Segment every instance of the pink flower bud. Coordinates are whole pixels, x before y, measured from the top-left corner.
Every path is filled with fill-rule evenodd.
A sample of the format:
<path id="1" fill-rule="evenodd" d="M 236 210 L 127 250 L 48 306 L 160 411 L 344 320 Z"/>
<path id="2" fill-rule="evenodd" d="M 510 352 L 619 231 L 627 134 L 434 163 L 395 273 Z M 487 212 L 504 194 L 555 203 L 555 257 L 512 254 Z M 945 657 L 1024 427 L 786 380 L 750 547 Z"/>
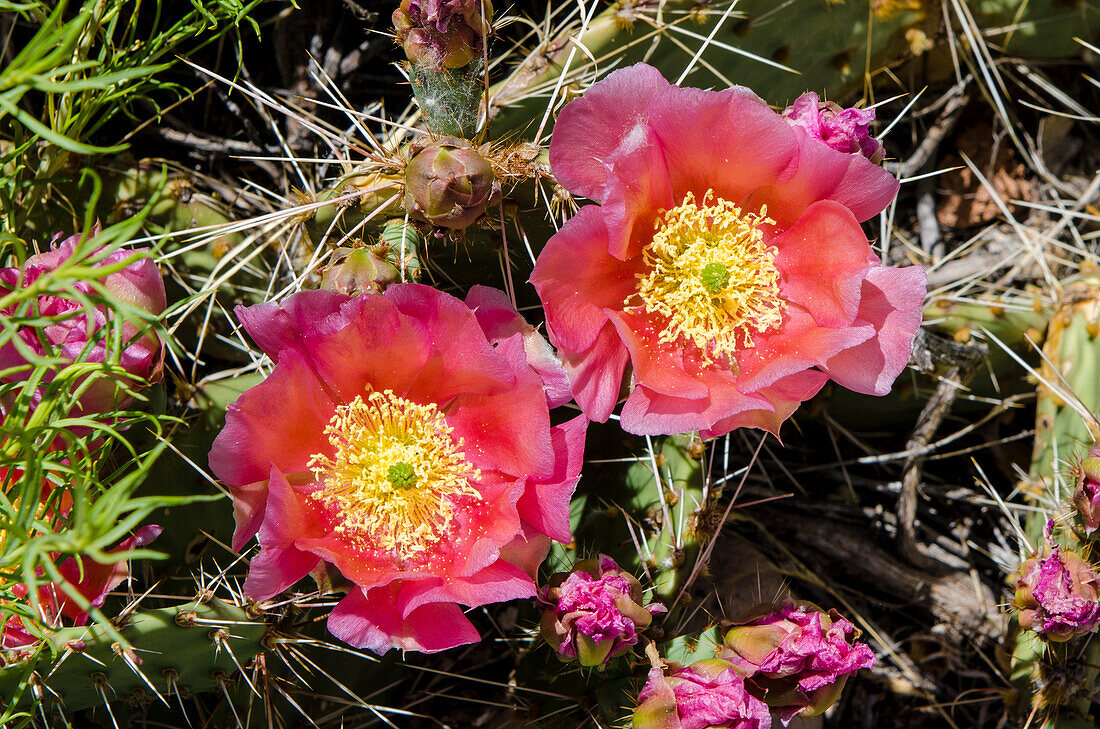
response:
<path id="1" fill-rule="evenodd" d="M 1100 443 L 1093 446 L 1077 466 L 1075 470 L 1077 477 L 1078 485 L 1071 499 L 1083 523 L 1086 537 L 1090 536 L 1100 529 Z"/>
<path id="2" fill-rule="evenodd" d="M 1091 567 L 1075 553 L 1061 550 L 1059 546 L 1048 541 L 1044 556 L 1036 554 L 1022 564 L 1017 576 L 1014 605 L 1019 609 L 1019 623 L 1022 628 L 1032 630 L 1045 640 L 1060 642 L 1095 631 L 1100 623 L 1100 604 L 1098 600 L 1097 577 Z"/>
<path id="3" fill-rule="evenodd" d="M 638 630 L 643 630 L 650 625 L 653 615 L 666 611 L 665 606 L 658 604 L 642 605 L 642 587 L 636 578 L 624 571 L 609 557 L 601 555 L 598 560 L 585 560 L 577 564 L 571 573 L 558 573 L 551 577 L 549 585 L 540 589 L 539 600 L 545 604 L 541 627 L 543 636 L 563 659 L 577 659 L 582 666 L 603 666 L 609 659 L 625 652 L 638 641 Z"/>
<path id="4" fill-rule="evenodd" d="M 651 669 L 645 686 L 639 695 L 639 704 L 633 716 L 633 729 L 770 729 L 771 717 L 767 706 L 746 690 L 745 683 L 732 663 L 717 659 L 706 659 L 683 668 L 671 663 L 671 672 L 666 676 L 660 666 Z"/>
<path id="5" fill-rule="evenodd" d="M 22 329 L 17 334 L 23 346 L 42 357 L 57 357 L 72 362 L 102 363 L 116 359 L 126 373 L 136 380 L 156 381 L 160 378 L 164 346 L 156 335 L 146 330 L 142 323 L 124 323 L 123 330 L 125 347 L 121 353 L 108 351 L 113 343 L 103 336 L 102 330 L 114 313 L 101 304 L 88 311 L 77 297 L 98 295 L 95 288 L 90 282 L 79 281 L 69 285 L 66 295 L 39 295 L 33 307 L 34 313 L 54 320 L 40 327 Z M 93 264 L 92 268 L 106 268 L 134 258 L 122 269 L 99 279 L 99 284 L 115 299 L 153 314 L 160 314 L 167 306 L 163 280 L 151 258 L 140 256 L 146 249 L 115 251 Z M 0 295 L 32 284 L 42 276 L 51 273 L 73 256 L 80 236 L 73 236 L 62 241 L 49 251 L 29 257 L 22 266 L 0 269 Z M 98 379 L 85 390 L 80 401 L 79 414 L 94 414 L 124 406 L 128 400 L 121 398 L 117 386 L 105 379 Z M 0 348 L 0 370 L 23 366 L 24 370 L 3 378 L 8 382 L 24 381 L 30 373 L 29 364 L 15 344 L 11 342 Z M 0 312 L 10 316 L 15 309 Z M 89 253 L 94 258 L 100 249 Z M 54 374 L 47 374 L 47 382 Z"/>
<path id="6" fill-rule="evenodd" d="M 409 60 L 437 71 L 462 68 L 483 55 L 486 34 L 491 26 L 493 9 L 490 0 L 404 0 L 392 17 L 396 32 L 397 42 L 403 47 Z"/>
<path id="7" fill-rule="evenodd" d="M 849 153 L 859 153 L 872 162 L 880 163 L 885 155 L 883 145 L 869 134 L 869 125 L 876 118 L 874 109 L 843 108 L 832 102 L 820 102 L 817 93 L 806 92 L 781 114 L 793 126 L 801 128 L 810 136 L 823 142 L 834 150 Z"/>
<path id="8" fill-rule="evenodd" d="M 330 291 L 353 296 L 365 293 L 379 294 L 390 284 L 400 282 L 400 272 L 395 265 L 377 255 L 372 249 L 354 249 L 336 263 L 328 267 L 322 275 L 321 288 Z"/>
<path id="9" fill-rule="evenodd" d="M 727 631 L 719 656 L 732 663 L 768 705 L 776 709 L 785 725 L 796 715 L 814 716 L 823 712 L 836 701 L 849 675 L 862 668 L 869 668 L 875 664 L 875 655 L 865 644 L 852 642 L 859 636 L 858 630 L 834 610 L 825 613 L 809 603 L 789 603 L 735 625 Z"/>
<path id="10" fill-rule="evenodd" d="M 455 229 L 465 229 L 484 213 L 489 203 L 499 191 L 491 166 L 478 152 L 461 139 L 454 137 L 443 137 L 418 150 L 414 148 L 414 155 L 406 168 L 405 179 L 405 206 L 410 216 L 436 226 Z"/>

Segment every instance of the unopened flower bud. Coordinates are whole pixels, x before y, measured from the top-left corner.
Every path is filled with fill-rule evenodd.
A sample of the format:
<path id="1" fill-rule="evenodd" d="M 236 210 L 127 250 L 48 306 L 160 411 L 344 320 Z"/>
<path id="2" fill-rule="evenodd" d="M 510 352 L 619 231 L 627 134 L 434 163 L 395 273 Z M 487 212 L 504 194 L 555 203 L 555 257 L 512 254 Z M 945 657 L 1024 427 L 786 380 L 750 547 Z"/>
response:
<path id="1" fill-rule="evenodd" d="M 609 557 L 601 555 L 598 560 L 585 560 L 577 564 L 572 572 L 553 574 L 547 586 L 540 589 L 539 599 L 544 605 L 541 628 L 544 637 L 563 660 L 576 659 L 582 666 L 603 666 L 609 659 L 625 652 L 638 641 L 638 631 L 649 627 L 654 614 L 665 612 L 665 606 L 658 604 L 642 605 L 642 587 L 638 580 L 623 570 Z"/>
<path id="2" fill-rule="evenodd" d="M 490 0 L 404 0 L 392 17 L 396 32 L 396 38 L 411 62 L 437 71 L 462 68 L 483 55 L 486 35 L 492 23 L 492 6 Z"/>
<path id="3" fill-rule="evenodd" d="M 633 729 L 771 729 L 771 716 L 767 706 L 747 690 L 743 679 L 731 663 L 717 659 L 705 659 L 684 667 L 671 663 L 668 676 L 660 666 L 651 668 L 646 684 L 639 695 L 639 705 L 633 715 Z"/>
<path id="4" fill-rule="evenodd" d="M 1100 602 L 1097 589 L 1097 576 L 1089 565 L 1074 552 L 1065 551 L 1048 540 L 1044 556 L 1037 554 L 1025 561 L 1017 574 L 1014 604 L 1019 610 L 1018 620 L 1022 628 L 1033 631 L 1046 641 L 1061 642 L 1096 631 L 1100 623 Z"/>
<path id="5" fill-rule="evenodd" d="M 1088 453 L 1076 467 L 1078 485 L 1073 494 L 1072 501 L 1083 523 L 1086 537 L 1093 535 L 1100 527 L 1100 443 L 1097 443 Z"/>
<path id="6" fill-rule="evenodd" d="M 499 190 L 491 166 L 479 153 L 462 140 L 455 137 L 443 137 L 416 152 L 406 169 L 405 180 L 406 185 L 405 200 L 406 209 L 411 216 L 436 226 L 455 229 L 465 229 L 482 215 Z"/>
<path id="7" fill-rule="evenodd" d="M 365 293 L 382 293 L 387 286 L 400 280 L 400 272 L 395 265 L 377 255 L 371 248 L 360 248 L 352 251 L 341 260 L 326 269 L 322 276 L 321 285 L 323 289 L 353 296 Z"/>
<path id="8" fill-rule="evenodd" d="M 775 709 L 783 722 L 787 724 L 795 715 L 812 716 L 820 714 L 836 701 L 849 675 L 863 668 L 869 668 L 875 664 L 875 656 L 868 646 L 853 641 L 859 636 L 858 630 L 834 610 L 825 613 L 809 603 L 788 603 L 778 608 L 769 606 L 748 619 L 737 623 L 726 632 L 719 656 L 731 663 L 746 680 L 750 690 L 761 696 L 768 705 Z"/>
<path id="9" fill-rule="evenodd" d="M 781 114 L 793 126 L 802 128 L 808 135 L 823 142 L 832 149 L 847 153 L 859 153 L 877 165 L 885 156 L 883 145 L 869 133 L 869 125 L 876 118 L 874 109 L 843 108 L 832 102 L 820 102 L 817 93 L 806 92 Z"/>

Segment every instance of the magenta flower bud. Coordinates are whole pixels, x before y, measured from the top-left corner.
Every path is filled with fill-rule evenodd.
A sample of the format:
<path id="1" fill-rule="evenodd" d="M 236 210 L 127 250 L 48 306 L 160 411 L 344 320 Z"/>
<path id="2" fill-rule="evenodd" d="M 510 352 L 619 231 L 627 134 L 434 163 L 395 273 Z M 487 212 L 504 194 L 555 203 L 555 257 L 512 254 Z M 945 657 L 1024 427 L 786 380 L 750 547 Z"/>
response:
<path id="1" fill-rule="evenodd" d="M 543 636 L 563 660 L 576 659 L 582 666 L 603 666 L 611 658 L 622 654 L 638 642 L 638 631 L 649 627 L 653 615 L 665 612 L 666 608 L 659 604 L 642 605 L 642 587 L 638 580 L 623 570 L 609 557 L 601 555 L 598 560 L 579 561 L 571 573 L 558 573 L 551 577 L 548 586 L 540 588 L 539 599 L 545 606 L 541 626 Z"/>
<path id="2" fill-rule="evenodd" d="M 1075 472 L 1077 476 L 1077 487 L 1072 497 L 1072 501 L 1083 523 L 1086 537 L 1092 536 L 1100 527 L 1100 443 L 1094 445 L 1076 467 Z"/>
<path id="3" fill-rule="evenodd" d="M 796 715 L 814 716 L 823 712 L 836 701 L 849 675 L 863 668 L 869 668 L 875 664 L 875 656 L 868 646 L 854 642 L 860 632 L 833 609 L 826 613 L 808 603 L 799 602 L 768 610 L 731 627 L 726 633 L 719 656 L 733 664 L 746 679 L 751 689 L 763 696 L 765 702 L 775 709 L 785 725 Z"/>
<path id="4" fill-rule="evenodd" d="M 706 659 L 682 668 L 670 663 L 671 672 L 666 676 L 662 667 L 655 667 L 650 670 L 647 682 L 639 695 L 639 705 L 633 715 L 633 729 L 771 729 L 771 716 L 767 706 L 747 690 L 743 679 L 731 663 L 717 659 Z"/>
<path id="5" fill-rule="evenodd" d="M 389 284 L 400 282 L 400 272 L 395 265 L 380 257 L 371 249 L 364 248 L 352 250 L 338 262 L 328 267 L 322 275 L 321 288 L 330 291 L 353 296 L 365 293 L 380 294 Z"/>
<path id="6" fill-rule="evenodd" d="M 398 44 L 402 46 L 410 62 L 438 71 L 462 68 L 483 55 L 486 36 L 491 26 L 493 9 L 490 0 L 404 0 L 392 16 Z"/>
<path id="7" fill-rule="evenodd" d="M 159 380 L 163 359 L 163 343 L 141 323 L 124 322 L 123 335 L 126 346 L 121 353 L 109 352 L 113 343 L 103 336 L 101 331 L 113 314 L 102 303 L 89 312 L 78 300 L 78 295 L 96 295 L 96 289 L 91 283 L 81 281 L 68 285 L 73 296 L 39 295 L 33 306 L 35 314 L 53 319 L 51 323 L 17 332 L 22 344 L 39 356 L 60 358 L 72 362 L 101 363 L 116 359 L 132 380 Z M 115 251 L 93 264 L 93 268 L 111 267 L 130 259 L 135 259 L 120 270 L 99 279 L 99 284 L 115 299 L 152 314 L 160 314 L 167 306 L 163 281 L 155 264 L 150 258 L 138 256 L 147 249 Z M 22 266 L 0 269 L 0 295 L 32 284 L 42 276 L 51 273 L 73 256 L 81 236 L 72 236 L 57 244 L 60 234 L 54 238 L 55 246 L 49 251 L 29 257 Z M 121 398 L 117 387 L 105 379 L 98 379 L 86 389 L 80 399 L 79 414 L 94 414 L 124 406 L 129 399 Z M 29 364 L 13 342 L 0 347 L 0 370 L 24 366 L 23 370 L 3 378 L 7 383 L 26 380 L 30 370 Z M 15 310 L 0 312 L 10 316 Z"/>
<path id="8" fill-rule="evenodd" d="M 803 129 L 810 137 L 820 140 L 834 150 L 847 153 L 859 153 L 875 164 L 881 162 L 885 155 L 883 145 L 869 133 L 869 125 L 876 118 L 874 109 L 843 108 L 832 102 L 820 102 L 817 93 L 806 92 L 781 114 L 793 126 Z"/>
<path id="9" fill-rule="evenodd" d="M 1033 631 L 1046 641 L 1061 642 L 1096 631 L 1100 621 L 1100 602 L 1097 589 L 1097 576 L 1089 565 L 1075 553 L 1066 551 L 1048 541 L 1044 556 L 1034 555 L 1022 564 L 1017 575 L 1014 604 L 1019 610 L 1018 620 L 1021 627 Z"/>
<path id="10" fill-rule="evenodd" d="M 443 137 L 418 150 L 413 148 L 414 155 L 406 168 L 405 179 L 405 205 L 410 216 L 439 227 L 464 229 L 481 216 L 499 191 L 491 166 L 479 153 L 464 141 L 455 137 Z"/>

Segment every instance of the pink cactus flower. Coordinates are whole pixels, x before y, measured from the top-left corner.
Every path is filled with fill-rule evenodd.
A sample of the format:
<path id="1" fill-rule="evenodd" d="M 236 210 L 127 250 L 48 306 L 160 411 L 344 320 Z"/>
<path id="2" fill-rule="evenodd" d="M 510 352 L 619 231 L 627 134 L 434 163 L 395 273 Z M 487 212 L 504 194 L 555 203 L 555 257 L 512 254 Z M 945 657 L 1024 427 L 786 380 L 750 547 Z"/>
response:
<path id="1" fill-rule="evenodd" d="M 1085 536 L 1090 537 L 1100 529 L 1100 443 L 1094 445 L 1076 467 L 1077 486 L 1072 497 L 1072 501 L 1084 527 Z"/>
<path id="2" fill-rule="evenodd" d="M 211 468 L 232 490 L 237 526 L 233 544 L 239 550 L 256 534 L 262 549 L 251 561 L 244 593 L 258 600 L 270 599 L 309 574 L 347 594 L 328 617 L 328 630 L 348 643 L 382 653 L 392 648 L 432 652 L 479 640 L 462 608 L 536 595 L 533 577 L 552 540 L 570 541 L 569 502 L 579 476 L 587 420 L 583 416 L 551 428 L 548 407 L 560 387 L 546 357 L 500 292 L 476 286 L 465 302 L 423 285 L 388 286 L 384 294 L 352 297 L 324 291 L 301 292 L 281 302 L 236 309 L 244 328 L 276 364 L 270 376 L 233 403 L 210 455 Z"/>
<path id="3" fill-rule="evenodd" d="M 129 565 L 125 560 L 108 564 L 101 564 L 90 559 L 77 556 L 66 559 L 58 567 L 58 572 L 95 608 L 102 607 L 107 595 L 130 576 Z M 38 592 L 39 620 L 46 628 L 62 628 L 63 618 L 69 625 L 80 626 L 87 624 L 90 615 L 73 601 L 60 585 L 51 582 L 40 586 Z M 0 648 L 11 650 L 33 646 L 38 640 L 26 627 L 20 617 L 12 616 L 4 625 L 0 635 Z M 125 552 L 142 547 L 155 540 L 163 528 L 157 525 L 148 525 L 137 530 L 133 535 L 109 551 L 108 554 Z M 24 584 L 17 584 L 11 589 L 16 597 L 26 600 L 29 591 Z"/>
<path id="4" fill-rule="evenodd" d="M 1048 541 L 1045 557 L 1037 554 L 1022 564 L 1017 578 L 1014 604 L 1019 610 L 1018 618 L 1021 627 L 1035 632 L 1047 641 L 1061 642 L 1096 631 L 1100 624 L 1100 600 L 1098 596 L 1098 578 L 1092 568 L 1077 554 L 1062 549 Z"/>
<path id="5" fill-rule="evenodd" d="M 124 384 L 131 386 L 138 380 L 156 381 L 160 378 L 163 359 L 163 345 L 157 336 L 130 323 L 123 325 L 124 349 L 118 353 L 111 351 L 113 343 L 103 336 L 103 330 L 112 314 L 101 304 L 89 312 L 77 298 L 96 294 L 91 283 L 77 281 L 69 285 L 72 296 L 40 295 L 32 308 L 37 315 L 54 321 L 39 328 L 25 328 L 17 332 L 21 345 L 10 342 L 0 347 L 0 370 L 22 368 L 0 379 L 6 382 L 21 382 L 29 376 L 31 368 L 22 351 L 29 350 L 41 357 L 57 357 L 69 362 L 103 363 L 115 359 L 133 380 Z M 163 281 L 153 261 L 147 257 L 137 257 L 147 249 L 114 251 L 92 264 L 92 268 L 106 268 L 134 259 L 123 268 L 98 280 L 101 286 L 116 299 L 152 314 L 160 314 L 167 306 Z M 0 268 L 0 296 L 33 284 L 42 276 L 53 271 L 73 257 L 81 236 L 73 236 L 59 242 L 59 233 L 51 250 L 29 257 L 21 267 Z M 125 406 L 129 401 L 111 380 L 101 377 L 91 384 L 80 398 L 80 415 L 96 414 Z M 9 316 L 15 313 L 12 307 L 0 313 Z M 100 254 L 100 249 L 89 253 L 90 258 Z M 47 374 L 46 382 L 52 381 L 53 374 Z"/>
<path id="6" fill-rule="evenodd" d="M 674 664 L 669 675 L 665 676 L 661 667 L 655 667 L 650 670 L 647 682 L 639 696 L 639 704 L 633 716 L 633 729 L 771 729 L 771 716 L 767 706 L 746 690 L 745 683 L 732 664 L 719 659 L 709 659 L 696 662 L 686 667 L 678 667 Z"/>
<path id="7" fill-rule="evenodd" d="M 848 677 L 860 669 L 873 667 L 876 659 L 869 647 L 853 641 L 859 634 L 855 626 L 833 610 L 826 613 L 807 603 L 789 603 L 738 624 L 728 630 L 719 656 L 735 665 L 751 686 L 777 713 L 785 726 L 796 715 L 815 716 L 829 708 L 839 696 Z"/>
<path id="8" fill-rule="evenodd" d="M 859 223 L 880 212 L 894 198 L 899 184 L 889 173 L 860 156 L 838 152 L 789 124 L 750 91 L 739 86 L 719 92 L 672 86 L 653 67 L 639 64 L 612 73 L 562 110 L 554 130 L 549 159 L 561 185 L 600 204 L 583 207 L 544 247 L 531 278 L 545 307 L 549 337 L 560 351 L 578 404 L 592 420 L 607 421 L 626 382 L 630 389 L 621 413 L 621 427 L 636 434 L 668 434 L 699 430 L 706 438 L 740 427 L 757 427 L 776 433 L 781 423 L 830 380 L 862 393 L 884 395 L 908 361 L 911 342 L 920 323 L 926 276 L 920 267 L 888 268 L 880 264 Z"/>
<path id="9" fill-rule="evenodd" d="M 635 577 L 624 571 L 608 556 L 600 555 L 599 559 L 579 561 L 572 572 L 557 574 L 551 577 L 548 585 L 539 590 L 539 599 L 545 606 L 542 621 L 542 635 L 563 659 L 577 659 L 582 666 L 604 666 L 609 659 L 624 653 L 639 641 L 638 631 L 649 627 L 654 615 L 667 611 L 663 605 L 655 603 L 643 606 L 642 586 Z"/>
<path id="10" fill-rule="evenodd" d="M 806 92 L 781 114 L 792 125 L 802 128 L 810 137 L 823 142 L 831 148 L 843 153 L 861 154 L 873 163 L 880 163 L 885 155 L 883 145 L 869 133 L 869 126 L 876 117 L 874 109 L 843 108 L 832 102 L 820 102 L 817 93 Z"/>

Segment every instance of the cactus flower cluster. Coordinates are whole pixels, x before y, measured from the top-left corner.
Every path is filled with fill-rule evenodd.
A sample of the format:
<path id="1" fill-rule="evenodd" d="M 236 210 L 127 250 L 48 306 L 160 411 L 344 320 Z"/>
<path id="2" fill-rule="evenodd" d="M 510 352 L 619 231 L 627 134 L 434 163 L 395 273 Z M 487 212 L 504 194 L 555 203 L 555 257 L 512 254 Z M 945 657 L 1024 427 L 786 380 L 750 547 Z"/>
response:
<path id="1" fill-rule="evenodd" d="M 666 612 L 666 607 L 657 603 L 643 605 L 642 586 L 634 576 L 624 571 L 608 556 L 600 555 L 598 559 L 579 562 L 571 572 L 552 575 L 547 586 L 540 589 L 539 600 L 544 606 L 541 629 L 544 638 L 563 660 L 575 659 L 583 666 L 603 666 L 611 658 L 623 654 L 638 642 L 640 631 L 648 628 L 654 615 Z"/>
<path id="2" fill-rule="evenodd" d="M 671 664 L 667 676 L 660 666 L 655 666 L 650 670 L 647 681 L 639 696 L 639 705 L 633 715 L 633 729 L 771 729 L 771 715 L 767 705 L 748 691 L 743 678 L 733 664 L 719 659 L 705 659 L 684 667 Z"/>
<path id="3" fill-rule="evenodd" d="M 1018 610 L 1018 619 L 1022 628 L 1033 631 L 1045 640 L 1059 642 L 1094 632 L 1100 627 L 1100 600 L 1098 596 L 1100 581 L 1090 565 L 1074 552 L 1064 550 L 1057 545 L 1048 542 L 1043 554 L 1036 554 L 1021 565 L 1015 584 L 1014 604 Z"/>

